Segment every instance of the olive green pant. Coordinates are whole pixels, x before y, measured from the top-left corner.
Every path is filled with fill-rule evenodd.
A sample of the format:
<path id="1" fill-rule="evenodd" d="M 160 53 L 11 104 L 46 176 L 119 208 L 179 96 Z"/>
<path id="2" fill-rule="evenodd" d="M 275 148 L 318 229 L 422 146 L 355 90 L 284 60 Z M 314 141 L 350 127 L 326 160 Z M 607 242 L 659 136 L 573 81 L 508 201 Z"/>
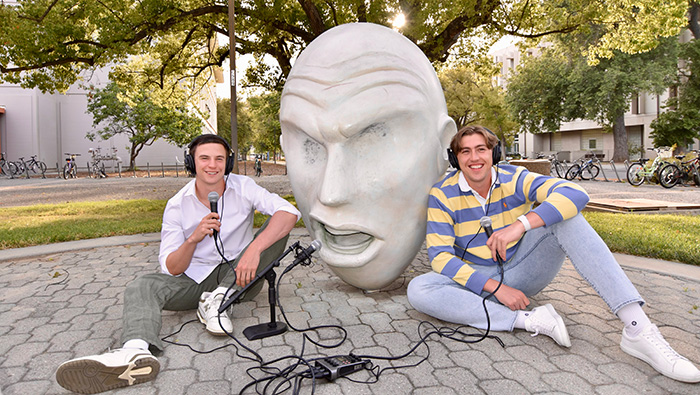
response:
<path id="1" fill-rule="evenodd" d="M 142 339 L 159 350 L 163 351 L 163 344 L 159 335 L 162 323 L 161 318 L 162 310 L 180 311 L 196 309 L 202 293 L 212 291 L 219 286 L 228 287 L 236 282 L 236 274 L 230 269 L 236 267 L 240 258 L 247 251 L 248 245 L 230 265 L 224 262 L 217 266 L 213 272 L 199 284 L 184 274 L 177 277 L 162 273 L 151 273 L 138 278 L 127 285 L 124 295 L 123 326 L 122 343 L 134 339 Z M 288 239 L 288 234 L 261 253 L 260 261 L 257 271 L 259 273 L 283 253 Z M 242 300 L 251 300 L 259 293 L 265 281 L 260 280 L 242 296 Z M 261 229 L 255 233 L 256 238 L 267 225 L 267 221 Z M 238 286 L 234 286 L 234 292 L 242 288 Z"/>

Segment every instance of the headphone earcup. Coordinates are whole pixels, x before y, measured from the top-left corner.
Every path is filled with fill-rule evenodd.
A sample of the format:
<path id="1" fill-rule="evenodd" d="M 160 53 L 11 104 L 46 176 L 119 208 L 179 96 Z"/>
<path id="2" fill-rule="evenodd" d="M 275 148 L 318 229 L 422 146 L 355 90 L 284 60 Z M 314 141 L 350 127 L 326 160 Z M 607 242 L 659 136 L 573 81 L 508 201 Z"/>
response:
<path id="1" fill-rule="evenodd" d="M 459 170 L 459 164 L 457 158 L 457 157 L 454 153 L 449 147 L 447 150 L 448 161 L 451 166 L 456 169 Z"/>
<path id="2" fill-rule="evenodd" d="M 492 159 L 493 165 L 497 165 L 501 160 L 501 153 L 500 140 L 494 147 L 492 151 Z"/>
<path id="3" fill-rule="evenodd" d="M 184 162 L 184 166 L 187 171 L 193 176 L 196 174 L 196 168 L 195 166 L 193 156 L 188 153 L 189 154 L 185 155 Z"/>
<path id="4" fill-rule="evenodd" d="M 225 170 L 225 175 L 226 175 L 230 174 L 233 170 L 234 166 L 234 161 L 233 152 L 229 150 L 229 154 L 227 160 Z"/>

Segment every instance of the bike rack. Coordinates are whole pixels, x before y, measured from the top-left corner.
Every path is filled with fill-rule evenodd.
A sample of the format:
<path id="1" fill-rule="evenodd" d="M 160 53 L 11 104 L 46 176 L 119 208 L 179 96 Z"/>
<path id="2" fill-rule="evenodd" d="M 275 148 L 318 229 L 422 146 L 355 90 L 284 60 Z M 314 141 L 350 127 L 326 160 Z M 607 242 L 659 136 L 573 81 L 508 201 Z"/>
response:
<path id="1" fill-rule="evenodd" d="M 610 182 L 605 174 L 601 161 L 596 157 L 593 158 L 595 158 L 595 162 L 599 168 L 606 182 Z"/>
<path id="2" fill-rule="evenodd" d="M 622 177 L 621 179 L 617 171 L 615 164 L 613 160 L 610 160 L 610 164 L 613 170 L 618 181 L 616 182 L 624 183 L 625 181 Z"/>

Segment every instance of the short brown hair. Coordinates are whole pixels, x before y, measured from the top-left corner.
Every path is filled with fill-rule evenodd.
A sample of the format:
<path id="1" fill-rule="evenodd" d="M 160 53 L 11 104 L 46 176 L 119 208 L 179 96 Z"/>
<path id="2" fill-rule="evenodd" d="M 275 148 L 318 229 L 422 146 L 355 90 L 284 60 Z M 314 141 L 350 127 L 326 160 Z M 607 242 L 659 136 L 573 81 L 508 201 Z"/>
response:
<path id="1" fill-rule="evenodd" d="M 475 134 L 479 134 L 483 136 L 485 140 L 488 149 L 493 149 L 498 143 L 498 139 L 494 134 L 483 127 L 478 125 L 474 125 L 472 126 L 466 126 L 462 127 L 452 139 L 450 144 L 450 148 L 455 155 L 459 153 L 461 149 L 460 145 L 462 137 L 471 135 Z"/>

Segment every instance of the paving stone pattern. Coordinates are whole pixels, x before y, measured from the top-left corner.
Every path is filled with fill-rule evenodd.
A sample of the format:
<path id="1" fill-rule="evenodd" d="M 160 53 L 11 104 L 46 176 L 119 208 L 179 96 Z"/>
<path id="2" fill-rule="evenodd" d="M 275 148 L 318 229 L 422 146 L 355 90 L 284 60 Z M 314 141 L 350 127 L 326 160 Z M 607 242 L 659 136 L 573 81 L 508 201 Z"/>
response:
<path id="1" fill-rule="evenodd" d="M 650 366 L 623 353 L 619 347 L 622 325 L 568 262 L 550 286 L 531 300 L 535 306 L 551 302 L 565 319 L 571 335 L 572 348 L 559 348 L 552 339 L 524 332 L 498 333 L 506 348 L 491 339 L 473 345 L 435 336 L 428 338 L 429 358 L 418 366 L 385 371 L 375 384 L 356 383 L 346 379 L 316 382 L 315 394 L 511 394 L 534 393 L 606 394 L 698 394 L 700 386 L 681 383 L 657 374 Z M 56 366 L 69 359 L 103 352 L 119 345 L 124 286 L 138 276 L 157 270 L 158 242 L 92 249 L 0 262 L 0 389 L 2 394 L 58 394 L 67 392 L 55 382 Z M 261 340 L 249 341 L 241 334 L 245 327 L 268 321 L 270 314 L 266 286 L 254 301 L 233 305 L 234 332 L 242 343 L 259 353 L 266 361 L 303 351 L 306 357 L 354 353 L 381 356 L 400 356 L 419 340 L 419 323 L 425 320 L 437 326 L 449 325 L 414 311 L 406 299 L 406 287 L 411 278 L 430 269 L 424 248 L 403 276 L 383 291 L 366 293 L 341 282 L 321 261 L 310 267 L 297 267 L 281 279 L 280 291 L 281 303 L 292 325 L 300 330 L 311 325 L 338 324 L 348 331 L 348 339 L 336 349 L 325 349 L 303 341 L 303 333 L 294 331 Z M 208 354 L 198 354 L 185 347 L 169 345 L 160 357 L 161 372 L 153 382 L 112 391 L 119 394 L 191 394 L 238 393 L 251 379 L 245 370 L 257 365 L 239 356 L 233 346 Z M 639 269 L 625 269 L 647 301 L 646 311 L 674 347 L 697 364 L 700 360 L 700 281 Z M 172 339 L 200 350 L 208 350 L 234 341 L 209 335 L 197 321 L 188 325 Z M 194 311 L 163 313 L 163 337 L 196 317 Z M 427 355 L 427 347 L 421 346 L 411 356 L 399 361 L 371 360 L 381 368 L 414 364 Z M 328 343 L 339 340 L 337 331 L 325 329 L 308 335 Z M 307 246 L 311 240 L 302 232 L 295 232 L 292 238 Z M 349 377 L 365 381 L 371 376 L 364 370 Z M 304 380 L 302 393 L 311 393 L 311 380 Z M 288 360 L 274 366 L 287 367 L 293 362 Z M 238 346 L 239 354 L 251 355 Z M 290 263 L 290 256 L 281 265 Z"/>

